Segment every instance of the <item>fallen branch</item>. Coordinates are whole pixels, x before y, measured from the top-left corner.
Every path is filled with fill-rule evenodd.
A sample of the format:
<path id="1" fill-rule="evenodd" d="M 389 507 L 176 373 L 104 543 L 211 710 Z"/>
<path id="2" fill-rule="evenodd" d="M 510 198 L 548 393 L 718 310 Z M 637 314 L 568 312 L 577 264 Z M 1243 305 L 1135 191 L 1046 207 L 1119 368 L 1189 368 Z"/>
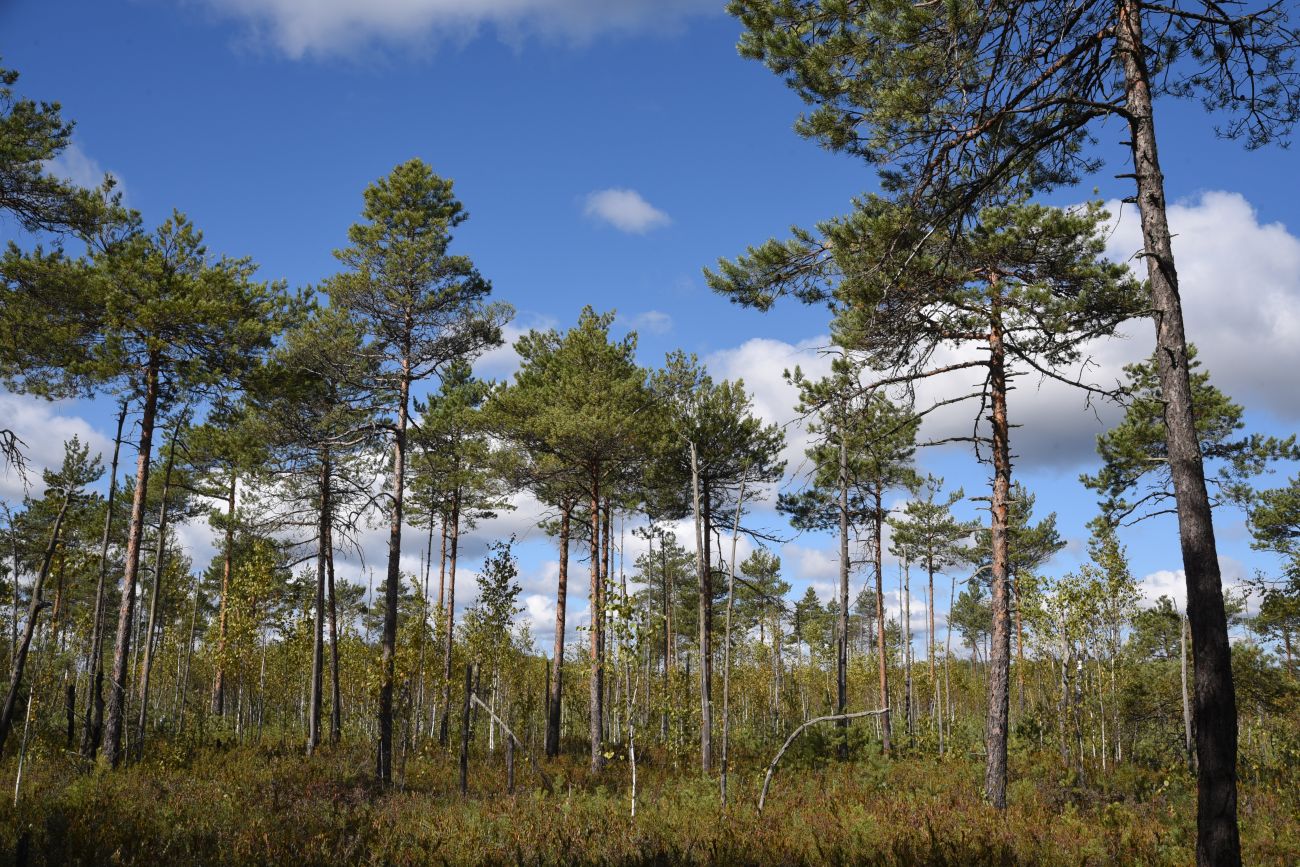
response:
<path id="1" fill-rule="evenodd" d="M 845 714 L 823 716 L 806 721 L 795 729 L 788 737 L 773 759 L 767 770 L 758 803 L 758 813 L 761 817 L 771 778 L 778 763 L 790 745 L 803 730 L 817 723 L 846 720 L 886 714 L 890 711 L 888 707 L 876 710 L 862 711 Z"/>
<path id="2" fill-rule="evenodd" d="M 491 710 L 476 694 L 471 692 L 471 699 L 502 727 L 516 746 L 523 751 L 530 764 L 539 776 L 547 793 L 553 794 L 553 785 L 550 779 L 537 762 L 531 752 L 523 744 L 506 723 Z"/>

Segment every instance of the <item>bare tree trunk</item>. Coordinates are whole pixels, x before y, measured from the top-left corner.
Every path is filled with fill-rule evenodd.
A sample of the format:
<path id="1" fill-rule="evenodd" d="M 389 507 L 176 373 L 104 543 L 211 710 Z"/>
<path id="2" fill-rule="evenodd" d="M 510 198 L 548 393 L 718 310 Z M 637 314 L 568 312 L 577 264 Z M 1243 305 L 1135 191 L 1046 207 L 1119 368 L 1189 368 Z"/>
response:
<path id="1" fill-rule="evenodd" d="M 230 468 L 230 484 L 228 492 L 225 538 L 225 549 L 223 555 L 223 567 L 218 619 L 218 641 L 212 703 L 212 713 L 217 716 L 224 716 L 225 708 L 225 654 L 228 613 L 228 601 L 233 564 L 237 476 L 233 463 Z"/>
<path id="2" fill-rule="evenodd" d="M 939 754 L 943 755 L 943 740 L 942 717 L 939 688 L 936 673 L 935 648 L 936 647 L 934 578 L 935 572 L 932 551 L 927 556 L 928 593 L 927 602 L 927 660 L 931 693 L 931 714 L 936 723 L 939 741 Z"/>
<path id="3" fill-rule="evenodd" d="M 951 645 L 952 631 L 950 622 L 952 606 L 955 597 L 956 579 L 955 574 L 951 579 L 951 583 L 948 610 L 945 620 L 944 696 L 944 703 L 947 716 L 947 724 L 951 734 L 951 726 L 955 719 L 951 690 Z"/>
<path id="4" fill-rule="evenodd" d="M 720 790 L 721 802 L 725 807 L 728 799 L 727 787 L 730 710 L 730 687 L 732 624 L 734 604 L 734 593 L 737 547 L 740 521 L 745 490 L 745 484 L 742 478 L 737 500 L 730 559 L 728 569 L 728 591 L 724 639 L 723 684 L 723 726 L 722 730 Z"/>
<path id="5" fill-rule="evenodd" d="M 392 780 L 393 712 L 393 692 L 398 620 L 398 602 L 401 577 L 400 565 L 407 430 L 408 423 L 410 376 L 409 361 L 403 357 L 398 399 L 398 415 L 393 447 L 392 504 L 390 519 L 387 572 L 385 587 L 385 607 L 381 649 L 381 660 L 378 723 L 377 777 L 381 785 L 388 786 Z"/>
<path id="6" fill-rule="evenodd" d="M 557 583 L 557 603 L 556 626 L 552 663 L 553 671 L 550 677 L 547 708 L 547 717 L 545 737 L 545 753 L 549 758 L 559 754 L 560 749 L 564 646 L 565 641 L 570 532 L 572 505 L 566 501 L 561 504 L 561 519 L 559 537 L 559 563 Z"/>
<path id="7" fill-rule="evenodd" d="M 324 631 L 327 573 L 326 559 L 329 542 L 331 518 L 330 490 L 331 486 L 331 468 L 328 448 L 322 449 L 318 492 L 319 496 L 318 535 L 314 605 L 312 662 L 306 754 L 310 757 L 320 744 L 323 696 L 324 662 Z"/>
<path id="8" fill-rule="evenodd" d="M 115 511 L 117 487 L 117 471 L 124 423 L 127 412 L 127 403 L 124 399 L 120 406 L 110 470 L 110 483 L 101 546 L 94 604 L 92 612 L 92 632 L 87 664 L 88 683 L 87 700 L 80 751 L 85 760 L 93 760 L 99 748 L 103 719 L 103 642 L 105 630 L 106 592 L 109 548 Z"/>
<path id="9" fill-rule="evenodd" d="M 159 357 L 151 354 L 145 374 L 145 388 L 138 446 L 137 473 L 130 521 L 113 669 L 110 681 L 104 732 L 103 759 L 112 768 L 120 763 L 122 733 L 125 726 L 125 701 L 135 594 L 144 524 L 150 458 L 159 393 Z"/>
<path id="10" fill-rule="evenodd" d="M 692 441 L 690 448 L 692 475 L 692 490 L 696 538 L 697 568 L 699 583 L 698 607 L 699 619 L 699 669 L 701 712 L 701 726 L 700 735 L 702 772 L 707 775 L 711 770 L 711 663 L 710 618 L 712 606 L 711 565 L 708 561 L 707 543 L 708 529 L 704 526 L 697 445 Z"/>
<path id="11" fill-rule="evenodd" d="M 168 501 L 175 454 L 176 442 L 182 422 L 179 416 L 169 445 L 161 496 L 157 544 L 156 548 L 147 627 L 145 632 L 139 694 L 140 705 L 137 719 L 136 756 L 142 757 L 148 718 L 148 700 L 153 659 L 154 639 L 162 590 L 162 574 L 165 566 Z"/>
<path id="12" fill-rule="evenodd" d="M 590 764 L 593 773 L 600 771 L 605 764 L 601 744 L 603 729 L 603 669 L 601 651 L 604 614 L 601 604 L 600 540 L 601 534 L 599 466 L 592 470 L 590 485 L 590 550 L 591 558 L 590 581 L 590 607 L 591 611 L 589 640 L 591 672 L 590 677 L 590 712 L 589 716 Z"/>
<path id="13" fill-rule="evenodd" d="M 335 589 L 334 560 L 332 538 L 332 519 L 326 527 L 326 543 L 325 550 L 329 604 L 329 620 L 331 655 L 332 701 L 331 728 L 331 741 L 336 744 L 341 740 L 342 708 L 338 638 L 337 603 Z"/>
<path id="14" fill-rule="evenodd" d="M 1237 711 L 1222 585 L 1202 457 L 1193 414 L 1187 346 L 1177 277 L 1167 216 L 1163 177 L 1159 161 L 1139 0 L 1116 0 L 1116 48 L 1124 73 L 1132 155 L 1156 333 L 1156 354 L 1165 422 L 1168 463 L 1176 500 L 1180 541 L 1186 578 L 1195 682 L 1193 711 L 1198 764 L 1197 864 L 1201 867 L 1234 867 L 1241 863 L 1236 790 Z"/>
<path id="15" fill-rule="evenodd" d="M 458 553 L 460 506 L 460 493 L 457 489 L 453 494 L 450 532 L 451 536 L 448 572 L 447 601 L 446 610 L 442 700 L 443 714 L 439 737 L 440 746 L 448 746 L 449 739 L 451 707 L 451 675 L 454 644 L 454 621 L 455 583 Z"/>
<path id="16" fill-rule="evenodd" d="M 850 560 L 849 553 L 849 476 L 846 408 L 841 401 L 839 408 L 839 499 L 838 503 L 840 546 L 839 583 L 839 606 L 836 643 L 837 671 L 837 690 L 836 713 L 840 718 L 835 722 L 839 732 L 837 755 L 840 760 L 848 760 L 848 719 L 843 716 L 847 713 L 848 695 L 848 633 Z"/>
<path id="17" fill-rule="evenodd" d="M 904 683 L 904 692 L 906 707 L 907 730 L 909 739 L 914 736 L 916 721 L 916 704 L 913 675 L 914 657 L 914 649 L 912 644 L 911 619 L 910 561 L 905 553 L 903 560 L 903 607 L 902 620 L 903 660 L 905 668 Z"/>
<path id="18" fill-rule="evenodd" d="M 883 514 L 882 492 L 877 488 L 874 499 L 875 512 L 873 517 L 874 533 L 875 587 L 876 595 L 877 639 L 879 687 L 880 716 L 883 753 L 887 756 L 891 754 L 891 715 L 889 707 L 889 692 L 883 588 Z"/>
<path id="19" fill-rule="evenodd" d="M 994 474 L 991 509 L 992 632 L 990 637 L 987 716 L 986 721 L 986 767 L 985 794 L 990 803 L 998 809 L 1005 809 L 1006 803 L 1009 699 L 1010 633 L 1008 594 L 1007 520 L 1011 473 L 1005 356 L 1000 309 L 1000 290 L 994 278 L 991 282 L 992 306 L 989 331 L 991 412 Z"/>

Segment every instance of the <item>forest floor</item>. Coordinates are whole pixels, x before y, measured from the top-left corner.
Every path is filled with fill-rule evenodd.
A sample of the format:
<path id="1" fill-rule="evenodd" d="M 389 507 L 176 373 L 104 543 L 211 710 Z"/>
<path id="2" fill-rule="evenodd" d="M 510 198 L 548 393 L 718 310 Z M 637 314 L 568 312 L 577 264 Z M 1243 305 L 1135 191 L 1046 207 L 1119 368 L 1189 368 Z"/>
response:
<path id="1" fill-rule="evenodd" d="M 720 806 L 717 780 L 691 775 L 687 756 L 676 771 L 662 753 L 643 758 L 638 767 L 639 795 L 636 818 L 630 816 L 628 764 L 616 758 L 598 778 L 590 778 L 578 753 L 546 764 L 555 792 L 547 796 L 522 755 L 516 765 L 516 794 L 506 795 L 502 752 L 471 762 L 468 798 L 459 796 L 456 756 L 435 750 L 406 758 L 401 788 L 381 795 L 373 785 L 368 749 L 360 747 L 325 748 L 310 760 L 290 750 L 248 746 L 222 750 L 155 741 L 148 759 L 115 773 L 85 772 L 71 757 L 29 754 L 17 807 L 7 793 L 0 805 L 0 855 L 5 861 L 56 864 L 646 864 L 1079 865 L 1116 864 L 1187 865 L 1193 863 L 1195 796 L 1192 776 L 1125 765 L 1078 787 L 1050 754 L 1013 756 L 1009 809 L 1001 814 L 981 802 L 982 763 L 972 758 L 869 758 L 842 763 L 795 755 L 778 770 L 762 816 L 755 809 L 764 766 L 749 759 L 731 773 L 731 809 Z M 1241 818 L 1245 863 L 1256 865 L 1300 864 L 1300 788 L 1283 781 L 1242 783 Z M 17 768 L 12 756 L 0 765 L 0 781 L 9 786 Z"/>

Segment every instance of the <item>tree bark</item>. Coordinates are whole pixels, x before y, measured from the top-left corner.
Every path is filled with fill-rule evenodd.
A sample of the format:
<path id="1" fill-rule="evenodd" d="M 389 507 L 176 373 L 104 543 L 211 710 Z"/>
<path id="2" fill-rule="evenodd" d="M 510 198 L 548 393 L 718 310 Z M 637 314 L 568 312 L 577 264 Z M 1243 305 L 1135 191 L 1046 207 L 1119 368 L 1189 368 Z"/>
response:
<path id="1" fill-rule="evenodd" d="M 137 473 L 129 529 L 117 633 L 105 720 L 103 759 L 108 766 L 116 768 L 121 758 L 121 742 L 125 721 L 125 701 L 135 594 L 143 533 L 151 451 L 159 394 L 159 357 L 155 353 L 149 357 L 145 373 L 145 387 L 138 445 Z"/>
<path id="2" fill-rule="evenodd" d="M 105 626 L 108 555 L 114 518 L 117 487 L 117 471 L 124 423 L 127 412 L 127 402 L 123 400 L 119 413 L 110 470 L 110 485 L 100 552 L 98 573 L 92 617 L 92 633 L 87 665 L 88 680 L 87 701 L 80 751 L 84 759 L 93 760 L 98 752 L 102 730 L 104 705 L 103 700 L 103 642 Z"/>
<path id="3" fill-rule="evenodd" d="M 378 721 L 377 777 L 381 785 L 388 786 L 392 780 L 393 712 L 393 692 L 398 620 L 398 602 L 401 577 L 400 564 L 407 431 L 409 408 L 410 370 L 408 360 L 403 357 L 398 398 L 398 415 L 393 447 L 392 508 L 390 519 L 387 572 L 385 586 L 385 607 L 381 649 L 381 664 Z"/>
<path id="4" fill-rule="evenodd" d="M 232 577 L 234 544 L 234 531 L 237 487 L 237 475 L 233 462 L 230 467 L 230 484 L 227 497 L 227 512 L 221 590 L 218 619 L 218 643 L 213 691 L 212 712 L 215 716 L 224 716 L 225 708 L 225 653 L 228 613 L 228 599 Z"/>
<path id="5" fill-rule="evenodd" d="M 148 718 L 148 700 L 153 660 L 154 638 L 158 618 L 162 585 L 162 574 L 165 566 L 168 501 L 175 455 L 176 439 L 179 435 L 180 420 L 178 419 L 169 445 L 161 496 L 157 545 L 155 553 L 147 628 L 144 637 L 143 659 L 141 664 L 139 698 L 140 704 L 138 714 L 135 750 L 138 758 L 143 756 L 143 748 Z"/>
<path id="6" fill-rule="evenodd" d="M 728 589 L 724 637 L 723 710 L 720 787 L 721 803 L 726 807 L 728 799 L 727 784 L 729 751 L 731 647 L 737 545 L 745 486 L 743 478 L 738 492 L 730 559 L 728 566 Z"/>
<path id="7" fill-rule="evenodd" d="M 889 756 L 892 750 L 891 715 L 889 707 L 889 693 L 883 589 L 883 513 L 882 492 L 877 488 L 874 498 L 875 511 L 873 516 L 874 536 L 874 554 L 877 631 L 877 649 L 878 661 L 880 716 L 883 754 Z"/>
<path id="8" fill-rule="evenodd" d="M 699 631 L 699 667 L 701 714 L 700 747 L 702 772 L 707 775 L 711 770 L 711 612 L 712 608 L 711 567 L 708 561 L 708 528 L 704 526 L 704 516 L 701 500 L 701 487 L 697 445 L 692 441 L 690 448 L 692 475 L 692 490 L 696 538 L 697 566 L 699 584 L 698 607 Z"/>
<path id="9" fill-rule="evenodd" d="M 558 756 L 560 749 L 563 660 L 565 640 L 570 532 L 572 504 L 566 501 L 561 503 L 561 519 L 559 535 L 559 566 L 558 570 L 556 628 L 552 661 L 553 671 L 549 679 L 545 736 L 545 754 L 549 757 Z"/>
<path id="10" fill-rule="evenodd" d="M 331 472 L 328 448 L 322 449 L 319 482 L 318 542 L 316 561 L 316 582 L 314 598 L 313 641 L 312 664 L 306 753 L 310 757 L 319 745 L 321 738 L 320 728 L 323 698 L 324 638 L 325 603 L 327 576 L 326 562 L 331 510 L 330 500 Z"/>
<path id="11" fill-rule="evenodd" d="M 332 518 L 325 528 L 326 534 L 325 552 L 329 601 L 329 617 L 332 691 L 331 742 L 337 744 L 341 738 L 342 708 L 338 638 L 337 603 L 335 588 L 335 581 L 332 536 Z"/>
<path id="12" fill-rule="evenodd" d="M 591 746 L 591 769 L 594 774 L 604 767 L 604 758 L 601 746 L 603 727 L 603 668 L 601 656 L 601 637 L 604 615 L 601 604 L 600 540 L 601 536 L 599 466 L 593 468 L 590 484 L 590 552 L 591 556 L 590 579 L 590 607 L 591 611 L 589 641 L 591 665 L 589 731 Z"/>
<path id="13" fill-rule="evenodd" d="M 837 663 L 837 692 L 836 713 L 840 718 L 835 722 L 839 732 L 837 755 L 840 760 L 848 760 L 848 730 L 849 720 L 843 715 L 847 713 L 848 693 L 848 629 L 850 561 L 849 554 L 849 476 L 846 408 L 841 403 L 839 423 L 839 533 L 840 537 L 839 604 L 836 647 Z"/>
<path id="14" fill-rule="evenodd" d="M 1009 622 L 1007 525 L 1011 470 L 1004 343 L 997 281 L 993 277 L 990 281 L 992 294 L 989 339 L 992 446 L 994 470 L 991 509 L 992 628 L 989 654 L 988 703 L 985 738 L 986 756 L 985 794 L 990 803 L 999 810 L 1006 807 L 1008 727 L 1009 713 L 1010 622 Z"/>
<path id="15" fill-rule="evenodd" d="M 450 554 L 448 564 L 447 600 L 446 608 L 442 705 L 444 710 L 439 736 L 440 745 L 444 747 L 448 745 L 450 733 L 452 660 L 454 647 L 454 620 L 455 586 L 458 552 L 460 505 L 460 493 L 458 489 L 453 492 L 450 533 Z"/>
<path id="16" fill-rule="evenodd" d="M 1156 333 L 1156 354 L 1164 412 L 1168 463 L 1176 500 L 1180 541 L 1186 579 L 1194 670 L 1194 717 L 1198 771 L 1197 861 L 1201 867 L 1236 867 L 1241 861 L 1237 814 L 1236 762 L 1238 737 L 1236 703 L 1222 584 L 1202 456 L 1194 422 L 1184 322 L 1167 216 L 1163 178 L 1159 160 L 1139 0 L 1117 0 L 1117 51 L 1124 75 L 1133 163 Z"/>

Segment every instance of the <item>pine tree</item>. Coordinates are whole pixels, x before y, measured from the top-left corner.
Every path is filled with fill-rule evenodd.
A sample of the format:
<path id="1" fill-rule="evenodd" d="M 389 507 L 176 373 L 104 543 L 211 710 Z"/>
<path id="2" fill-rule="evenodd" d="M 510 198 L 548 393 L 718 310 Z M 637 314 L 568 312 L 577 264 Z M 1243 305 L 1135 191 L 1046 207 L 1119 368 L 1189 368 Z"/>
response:
<path id="1" fill-rule="evenodd" d="M 604 668 L 600 648 L 604 613 L 601 606 L 601 571 L 602 505 L 609 489 L 624 477 L 627 466 L 638 463 L 658 433 L 657 406 L 647 386 L 646 372 L 635 363 L 636 334 L 612 342 L 609 333 L 614 314 L 598 314 L 589 307 L 583 309 L 576 326 L 565 333 L 530 331 L 514 345 L 522 364 L 511 383 L 494 393 L 486 406 L 490 426 L 534 457 L 545 456 L 558 471 L 570 472 L 582 483 L 588 505 L 590 566 L 590 622 L 589 639 L 590 681 L 590 760 L 593 773 L 604 766 L 601 744 L 603 730 Z M 550 713 L 558 717 L 558 701 L 553 701 Z M 556 653 L 557 674 L 561 655 Z"/>
<path id="2" fill-rule="evenodd" d="M 436 175 L 424 162 L 413 158 L 364 190 L 363 221 L 349 228 L 349 247 L 336 251 L 336 257 L 350 269 L 328 282 L 327 289 L 332 303 L 362 325 L 377 367 L 376 380 L 392 415 L 388 422 L 393 441 L 388 495 L 390 520 L 378 716 L 376 776 L 386 786 L 392 779 L 394 656 L 396 651 L 401 542 L 408 450 L 407 438 L 411 417 L 412 386 L 445 370 L 456 359 L 470 359 L 501 342 L 500 329 L 512 312 L 507 305 L 486 303 L 491 287 L 467 257 L 448 253 L 453 230 L 469 217 L 453 193 L 452 182 Z"/>

